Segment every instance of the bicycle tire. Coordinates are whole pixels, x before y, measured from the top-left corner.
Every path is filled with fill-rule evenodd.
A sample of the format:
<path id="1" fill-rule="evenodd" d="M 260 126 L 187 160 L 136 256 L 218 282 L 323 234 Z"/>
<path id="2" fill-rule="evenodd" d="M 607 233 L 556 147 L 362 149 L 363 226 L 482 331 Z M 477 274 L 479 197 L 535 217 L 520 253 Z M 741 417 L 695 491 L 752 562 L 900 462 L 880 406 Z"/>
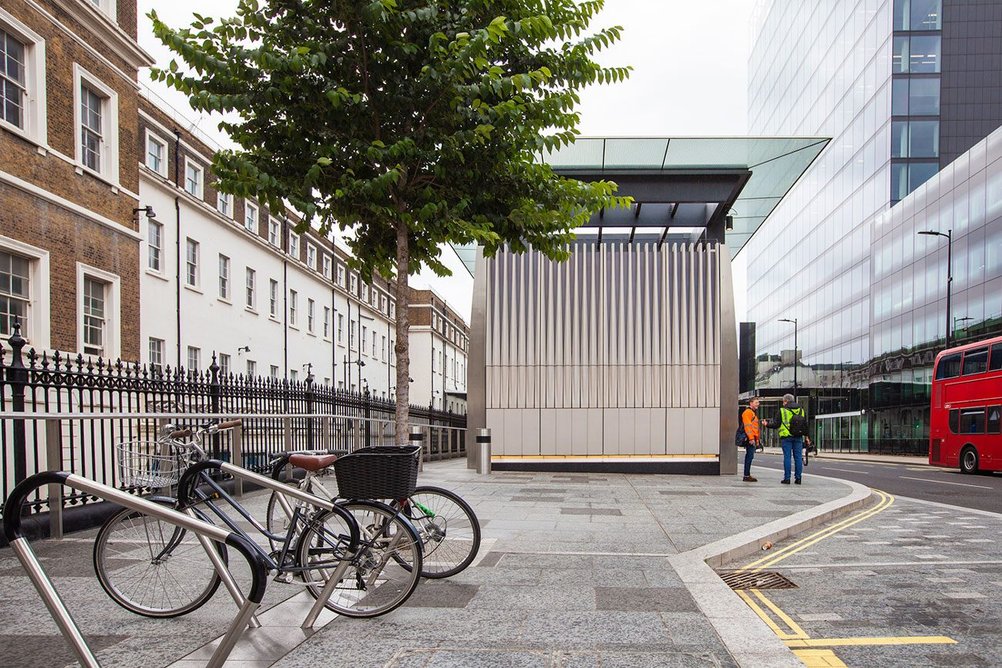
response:
<path id="1" fill-rule="evenodd" d="M 406 502 L 394 501 L 393 507 L 398 508 L 412 522 L 422 541 L 423 561 L 421 576 L 434 579 L 451 577 L 466 569 L 473 561 L 478 553 L 481 541 L 481 528 L 473 509 L 458 495 L 448 490 L 432 486 L 418 486 Z"/>
<path id="2" fill-rule="evenodd" d="M 173 618 L 197 610 L 215 595 L 221 581 L 195 534 L 191 532 L 135 510 L 124 508 L 107 519 L 98 532 L 93 552 L 93 562 L 99 583 L 113 601 L 130 612 L 151 618 Z M 224 564 L 229 563 L 225 545 L 212 541 Z M 173 508 L 173 503 L 167 500 L 154 500 L 154 502 Z M 205 520 L 204 515 L 199 514 L 199 519 Z"/>
<path id="3" fill-rule="evenodd" d="M 338 557 L 337 552 L 343 544 L 332 537 L 344 533 L 344 520 L 331 513 L 322 513 L 309 522 L 297 545 L 297 563 L 309 594 L 317 598 L 335 568 L 345 559 L 350 563 L 324 607 L 347 617 L 366 618 L 385 614 L 402 605 L 413 592 L 418 583 L 422 562 L 421 539 L 407 520 L 383 503 L 356 501 L 338 505 L 352 514 L 358 524 L 361 535 L 358 549 L 352 554 Z M 325 525 L 334 520 L 333 531 Z"/>

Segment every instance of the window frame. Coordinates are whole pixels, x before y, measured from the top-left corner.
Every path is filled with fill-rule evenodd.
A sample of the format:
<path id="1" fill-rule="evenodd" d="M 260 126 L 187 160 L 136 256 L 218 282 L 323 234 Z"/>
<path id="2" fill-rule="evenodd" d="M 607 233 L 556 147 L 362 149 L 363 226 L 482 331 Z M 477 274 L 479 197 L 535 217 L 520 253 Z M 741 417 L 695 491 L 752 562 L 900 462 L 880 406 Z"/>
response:
<path id="1" fill-rule="evenodd" d="M 117 275 L 95 267 L 78 262 L 76 282 L 77 293 L 76 298 L 77 312 L 76 316 L 77 334 L 77 351 L 83 353 L 84 349 L 84 287 L 86 278 L 105 284 L 104 307 L 104 321 L 102 351 L 101 358 L 106 359 L 114 359 L 121 356 L 121 320 L 120 316 L 121 294 L 121 278 Z"/>
<path id="2" fill-rule="evenodd" d="M 323 253 L 321 262 L 322 266 L 322 273 L 325 279 L 331 280 L 332 276 L 332 259 L 330 255 Z"/>
<path id="3" fill-rule="evenodd" d="M 315 270 L 317 269 L 317 247 L 313 244 L 307 241 L 306 245 L 306 249 L 307 265 L 310 269 Z"/>
<path id="4" fill-rule="evenodd" d="M 162 371 L 165 364 L 164 360 L 166 352 L 166 340 L 154 337 L 148 337 L 147 354 L 147 363 L 150 369 L 158 372 Z M 154 343 L 158 344 L 156 347 L 157 356 L 161 360 L 158 362 L 154 362 Z"/>
<path id="5" fill-rule="evenodd" d="M 29 300 L 25 320 L 22 324 L 22 337 L 37 349 L 46 349 L 50 347 L 51 320 L 50 315 L 51 308 L 50 297 L 50 258 L 49 251 L 11 238 L 0 235 L 0 251 L 27 259 L 29 263 Z M 6 336 L 2 339 L 6 341 Z"/>
<path id="6" fill-rule="evenodd" d="M 311 298 L 307 298 L 307 329 L 308 333 L 313 334 L 315 333 L 315 301 Z"/>
<path id="7" fill-rule="evenodd" d="M 165 271 L 165 267 L 163 241 L 164 237 L 164 225 L 154 219 L 147 218 L 145 224 L 147 228 L 145 238 L 147 260 L 145 268 L 147 272 L 153 273 L 163 278 Z M 159 238 L 159 246 L 152 243 L 151 233 L 154 228 L 158 230 L 157 234 Z M 151 262 L 154 248 L 157 254 L 157 267 L 151 266 Z"/>
<path id="8" fill-rule="evenodd" d="M 269 317 L 277 321 L 277 303 L 278 281 L 274 279 L 269 279 Z"/>
<path id="9" fill-rule="evenodd" d="M 287 249 L 287 253 L 295 259 L 299 260 L 300 243 L 300 239 L 298 234 L 291 230 L 288 232 Z"/>
<path id="10" fill-rule="evenodd" d="M 164 178 L 168 178 L 169 144 L 157 134 L 147 128 L 145 129 L 144 158 L 143 164 L 146 168 Z M 150 153 L 149 148 L 151 143 L 159 145 L 163 150 L 160 169 L 155 168 L 149 164 Z"/>
<path id="11" fill-rule="evenodd" d="M 258 235 L 260 216 L 260 210 L 258 206 L 248 200 L 245 200 L 245 208 L 243 220 L 243 226 L 245 230 L 255 235 Z M 250 213 L 253 210 L 253 226 L 249 225 Z"/>
<path id="12" fill-rule="evenodd" d="M 256 300 L 256 270 L 250 267 L 245 267 L 245 308 L 253 312 L 257 311 Z"/>
<path id="13" fill-rule="evenodd" d="M 198 372 L 201 370 L 201 358 L 200 354 L 201 350 L 199 347 L 188 345 L 186 349 L 186 356 L 187 368 L 184 370 L 191 372 L 191 371 Z M 194 356 L 194 364 L 191 362 Z"/>
<path id="14" fill-rule="evenodd" d="M 186 236 L 185 249 L 185 287 L 200 291 L 200 243 L 196 240 Z M 194 250 L 194 259 L 192 259 L 192 253 L 189 251 Z"/>
<path id="15" fill-rule="evenodd" d="M 235 209 L 234 202 L 235 200 L 232 194 L 221 192 L 223 191 L 217 191 L 217 198 L 216 209 L 218 213 L 227 218 L 232 220 L 234 219 Z M 224 211 L 221 206 L 222 202 L 226 202 L 228 211 Z"/>
<path id="16" fill-rule="evenodd" d="M 204 200 L 205 174 L 205 169 L 194 159 L 186 155 L 184 162 L 184 169 L 182 185 L 183 191 L 199 200 Z M 197 194 L 188 189 L 188 176 L 189 168 L 194 168 L 198 175 L 197 186 Z"/>
<path id="17" fill-rule="evenodd" d="M 298 328 L 297 318 L 298 304 L 298 291 L 291 289 L 288 292 L 288 321 L 290 327 Z"/>
<path id="18" fill-rule="evenodd" d="M 41 36 L 4 9 L 0 7 L 0 29 L 13 37 L 24 46 L 25 56 L 24 70 L 25 70 L 23 117 L 23 127 L 18 126 L 0 117 L 0 127 L 43 147 L 47 145 L 46 42 Z"/>
<path id="19" fill-rule="evenodd" d="M 269 216 L 268 227 L 268 241 L 270 245 L 276 248 L 280 248 L 281 242 L 281 222 Z"/>
<path id="20" fill-rule="evenodd" d="M 232 263 L 231 258 L 219 252 L 218 257 L 218 286 L 217 297 L 222 301 L 229 303 L 231 299 L 231 273 Z"/>
<path id="21" fill-rule="evenodd" d="M 78 170 L 94 175 L 116 186 L 119 186 L 119 142 L 118 93 L 75 62 L 73 68 L 74 122 L 75 163 Z M 85 165 L 81 138 L 83 130 L 82 105 L 82 89 L 85 85 L 101 98 L 101 151 L 98 170 Z"/>

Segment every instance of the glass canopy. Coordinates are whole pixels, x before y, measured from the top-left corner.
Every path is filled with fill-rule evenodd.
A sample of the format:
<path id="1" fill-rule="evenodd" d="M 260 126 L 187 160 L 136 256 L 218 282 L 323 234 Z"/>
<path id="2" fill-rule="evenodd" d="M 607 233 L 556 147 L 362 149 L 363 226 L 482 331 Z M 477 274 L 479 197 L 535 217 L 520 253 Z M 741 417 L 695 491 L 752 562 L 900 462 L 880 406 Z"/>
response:
<path id="1" fill-rule="evenodd" d="M 540 158 L 559 172 L 573 172 L 576 176 L 588 171 L 593 176 L 615 181 L 616 175 L 634 172 L 645 174 L 698 174 L 705 170 L 746 169 L 752 174 L 729 209 L 734 223 L 725 233 L 725 242 L 735 256 L 829 142 L 830 138 L 812 137 L 730 137 L 624 138 L 579 138 L 574 143 Z M 473 275 L 476 247 L 455 246 L 455 250 Z"/>

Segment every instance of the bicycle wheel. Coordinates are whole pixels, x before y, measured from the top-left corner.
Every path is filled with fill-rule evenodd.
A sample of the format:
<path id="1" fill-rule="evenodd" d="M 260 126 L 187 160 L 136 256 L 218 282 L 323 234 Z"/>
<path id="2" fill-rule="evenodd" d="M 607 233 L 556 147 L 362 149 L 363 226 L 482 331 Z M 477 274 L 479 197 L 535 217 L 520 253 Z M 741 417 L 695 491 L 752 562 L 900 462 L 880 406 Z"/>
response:
<path id="1" fill-rule="evenodd" d="M 316 599 L 329 578 L 346 559 L 347 567 L 341 573 L 338 584 L 325 604 L 327 608 L 339 614 L 351 617 L 375 617 L 391 611 L 406 601 L 417 585 L 422 563 L 420 540 L 408 521 L 385 505 L 371 502 L 353 502 L 340 506 L 350 512 L 359 525 L 360 541 L 358 550 L 348 555 L 344 520 L 331 513 L 325 513 L 309 522 L 297 546 L 297 561 L 310 594 Z"/>
<path id="2" fill-rule="evenodd" d="M 478 552 L 481 540 L 481 529 L 474 511 L 462 498 L 448 490 L 430 486 L 419 486 L 407 500 L 394 502 L 393 507 L 398 507 L 414 526 L 422 540 L 423 556 L 422 576 L 429 578 L 446 578 L 461 572 L 471 564 Z"/>
<path id="3" fill-rule="evenodd" d="M 198 609 L 214 595 L 220 583 L 220 579 L 196 535 L 189 531 L 131 509 L 122 509 L 107 520 L 98 532 L 93 553 L 94 566 L 100 584 L 113 601 L 131 612 L 148 617 L 167 618 L 183 615 Z M 227 564 L 227 552 L 224 545 L 212 542 L 223 561 Z M 155 501 L 171 508 L 169 501 Z"/>

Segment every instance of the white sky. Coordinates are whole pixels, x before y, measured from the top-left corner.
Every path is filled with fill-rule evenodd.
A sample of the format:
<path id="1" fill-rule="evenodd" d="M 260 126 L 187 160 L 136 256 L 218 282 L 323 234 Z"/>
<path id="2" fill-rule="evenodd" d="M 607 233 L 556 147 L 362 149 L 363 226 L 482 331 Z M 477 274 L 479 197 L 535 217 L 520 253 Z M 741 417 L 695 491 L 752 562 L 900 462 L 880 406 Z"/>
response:
<path id="1" fill-rule="evenodd" d="M 746 135 L 747 64 L 749 48 L 749 22 L 754 0 L 606 0 L 606 8 L 592 23 L 595 28 L 620 24 L 624 29 L 622 40 L 598 57 L 604 65 L 631 65 L 635 69 L 627 83 L 593 87 L 582 94 L 580 131 L 585 136 L 699 136 Z M 214 0 L 209 9 L 204 1 L 174 0 L 170 3 L 140 0 L 139 43 L 163 65 L 170 61 L 170 54 L 152 35 L 151 23 L 145 15 L 153 8 L 170 26 L 181 27 L 190 24 L 193 10 L 215 17 L 232 14 L 236 0 Z M 433 289 L 469 321 L 473 281 L 449 249 L 442 253 L 455 275 L 442 279 L 427 272 L 411 278 L 412 286 Z M 182 95 L 159 84 L 150 84 L 156 93 L 204 133 L 219 138 L 215 119 L 191 111 Z M 745 314 L 743 257 L 734 267 L 738 320 Z"/>

